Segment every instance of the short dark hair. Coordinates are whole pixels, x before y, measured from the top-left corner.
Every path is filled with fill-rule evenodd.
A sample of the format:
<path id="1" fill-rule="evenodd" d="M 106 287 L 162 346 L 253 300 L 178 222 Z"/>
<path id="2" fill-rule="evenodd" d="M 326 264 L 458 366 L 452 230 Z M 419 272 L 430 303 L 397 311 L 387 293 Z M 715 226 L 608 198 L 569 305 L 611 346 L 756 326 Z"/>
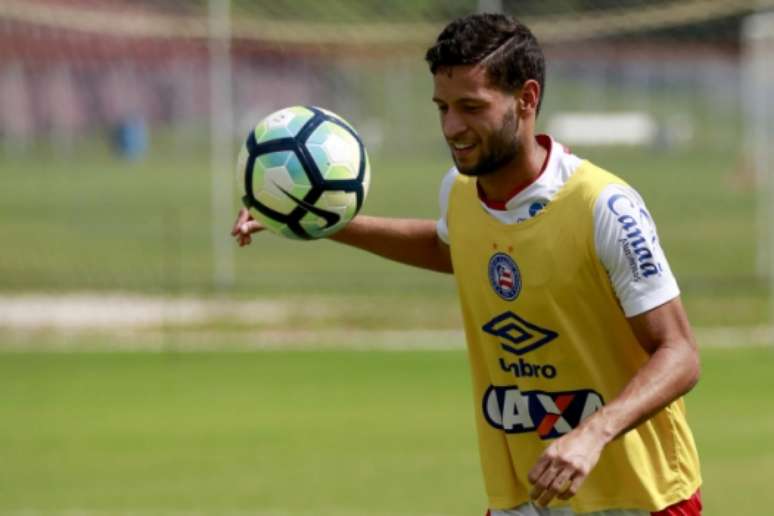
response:
<path id="1" fill-rule="evenodd" d="M 527 80 L 532 79 L 538 82 L 541 88 L 538 111 L 542 102 L 545 80 L 545 61 L 542 50 L 537 40 L 528 27 L 509 15 L 484 13 L 471 15 L 456 19 L 447 25 L 439 35 L 434 45 L 427 50 L 425 58 L 430 67 L 431 74 L 435 74 L 439 68 L 447 66 L 484 64 L 491 84 L 505 91 L 513 92 L 521 88 Z"/>

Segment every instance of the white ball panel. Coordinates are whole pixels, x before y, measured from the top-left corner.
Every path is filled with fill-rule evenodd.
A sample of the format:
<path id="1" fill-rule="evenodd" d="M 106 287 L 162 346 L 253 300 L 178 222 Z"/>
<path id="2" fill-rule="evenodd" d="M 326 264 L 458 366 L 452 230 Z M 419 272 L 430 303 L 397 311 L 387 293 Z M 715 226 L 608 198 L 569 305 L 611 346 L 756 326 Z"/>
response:
<path id="1" fill-rule="evenodd" d="M 282 199 L 286 199 L 288 197 L 279 189 L 281 188 L 287 191 L 291 191 L 294 185 L 293 180 L 288 171 L 285 167 L 275 167 L 264 170 L 262 190 L 275 197 Z"/>
<path id="2" fill-rule="evenodd" d="M 297 115 L 290 109 L 285 109 L 273 113 L 265 119 L 266 124 L 268 129 L 288 128 L 286 127 L 290 124 Z"/>
<path id="3" fill-rule="evenodd" d="M 323 145 L 326 152 L 332 163 L 339 164 L 349 164 L 358 163 L 359 159 L 359 149 L 356 142 L 346 141 L 338 134 L 333 133 L 328 135 Z"/>

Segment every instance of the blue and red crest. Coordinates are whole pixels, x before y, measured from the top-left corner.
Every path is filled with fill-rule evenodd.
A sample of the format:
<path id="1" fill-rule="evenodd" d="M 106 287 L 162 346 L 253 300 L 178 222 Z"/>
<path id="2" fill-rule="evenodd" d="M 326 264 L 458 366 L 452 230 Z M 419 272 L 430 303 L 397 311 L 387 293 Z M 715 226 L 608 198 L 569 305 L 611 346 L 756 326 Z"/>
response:
<path id="1" fill-rule="evenodd" d="M 488 267 L 488 274 L 491 286 L 500 297 L 507 301 L 511 301 L 518 297 L 522 286 L 519 268 L 511 257 L 504 253 L 496 253 L 491 257 Z"/>

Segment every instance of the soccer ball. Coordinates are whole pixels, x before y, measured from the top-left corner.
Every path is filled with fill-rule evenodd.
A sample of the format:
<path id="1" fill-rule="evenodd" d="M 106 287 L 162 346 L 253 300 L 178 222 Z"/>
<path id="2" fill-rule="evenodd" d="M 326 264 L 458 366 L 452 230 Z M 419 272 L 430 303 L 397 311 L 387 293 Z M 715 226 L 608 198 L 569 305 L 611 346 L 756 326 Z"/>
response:
<path id="1" fill-rule="evenodd" d="M 351 125 L 334 113 L 317 107 L 295 106 L 274 112 L 261 121 L 249 134 L 239 156 L 237 173 L 239 181 L 244 185 L 243 203 L 266 228 L 285 237 L 308 240 L 327 237 L 344 227 L 360 210 L 367 194 L 370 178 L 370 166 L 365 148 L 360 138 Z"/>

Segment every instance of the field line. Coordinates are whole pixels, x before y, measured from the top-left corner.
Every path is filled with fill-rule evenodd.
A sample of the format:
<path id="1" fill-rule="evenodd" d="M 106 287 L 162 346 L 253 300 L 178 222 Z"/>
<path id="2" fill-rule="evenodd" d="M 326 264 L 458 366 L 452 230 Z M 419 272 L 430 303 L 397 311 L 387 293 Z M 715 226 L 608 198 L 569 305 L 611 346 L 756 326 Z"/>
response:
<path id="1" fill-rule="evenodd" d="M 104 294 L 74 293 L 70 294 L 0 294 L 0 350 L 25 351 L 45 350 L 76 351 L 86 350 L 99 351 L 123 350 L 176 351 L 350 349 L 435 350 L 464 348 L 464 335 L 461 328 L 401 328 L 398 320 L 393 328 L 370 328 L 356 321 L 340 320 L 336 302 L 322 298 L 304 299 L 301 315 L 297 300 L 269 299 L 247 300 L 186 297 L 175 298 L 117 293 Z M 695 327 L 696 338 L 701 348 L 774 347 L 774 327 L 760 325 L 731 327 Z"/>
<path id="2" fill-rule="evenodd" d="M 277 329 L 261 331 L 133 331 L 129 330 L 88 332 L 70 331 L 57 333 L 21 331 L 0 331 L 0 351 L 24 352 L 137 351 L 163 352 L 274 351 L 346 350 L 430 351 L 437 350 L 461 350 L 465 348 L 464 333 L 460 330 L 371 330 L 367 329 L 347 330 L 332 329 L 304 330 Z M 700 349 L 756 347 L 774 347 L 772 328 L 758 327 L 696 328 L 697 339 Z"/>

